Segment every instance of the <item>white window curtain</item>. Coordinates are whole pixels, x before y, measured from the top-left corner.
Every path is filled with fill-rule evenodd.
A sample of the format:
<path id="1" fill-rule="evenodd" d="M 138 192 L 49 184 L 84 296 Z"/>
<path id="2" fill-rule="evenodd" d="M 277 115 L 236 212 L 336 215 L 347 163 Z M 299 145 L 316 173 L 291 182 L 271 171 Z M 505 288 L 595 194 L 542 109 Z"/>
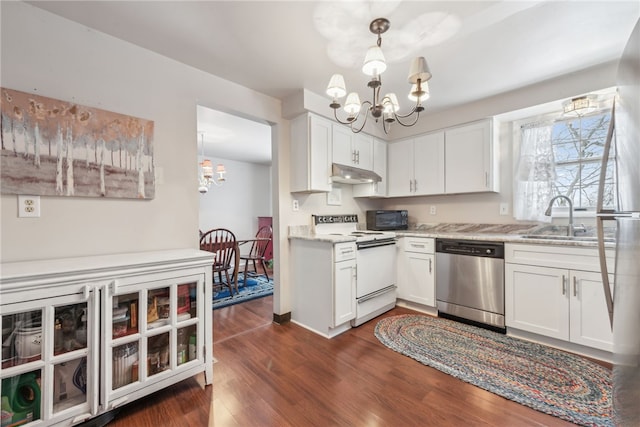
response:
<path id="1" fill-rule="evenodd" d="M 522 126 L 522 131 L 519 157 L 515 172 L 514 217 L 519 220 L 524 220 L 544 222 L 550 222 L 551 218 L 544 215 L 548 203 L 552 196 L 554 182 L 556 177 L 551 135 L 552 135 L 553 122 L 547 122 Z"/>

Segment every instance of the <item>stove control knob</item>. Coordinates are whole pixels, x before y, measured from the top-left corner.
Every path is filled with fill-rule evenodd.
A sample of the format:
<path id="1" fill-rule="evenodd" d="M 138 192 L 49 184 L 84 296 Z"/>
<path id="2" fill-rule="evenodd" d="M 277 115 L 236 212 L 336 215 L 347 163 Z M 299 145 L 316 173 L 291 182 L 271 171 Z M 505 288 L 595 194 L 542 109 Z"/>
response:
<path id="1" fill-rule="evenodd" d="M 490 249 L 486 249 L 486 254 L 490 255 L 492 252 L 492 250 Z"/>

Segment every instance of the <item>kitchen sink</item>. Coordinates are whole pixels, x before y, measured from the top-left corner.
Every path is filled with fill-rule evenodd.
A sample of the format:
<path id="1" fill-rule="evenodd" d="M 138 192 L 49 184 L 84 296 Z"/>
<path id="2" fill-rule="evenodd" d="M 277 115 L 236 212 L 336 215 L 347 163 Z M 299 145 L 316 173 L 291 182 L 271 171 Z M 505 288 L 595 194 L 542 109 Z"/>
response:
<path id="1" fill-rule="evenodd" d="M 592 236 L 577 236 L 555 235 L 533 234 L 529 235 L 524 235 L 520 237 L 527 239 L 550 240 L 560 240 L 573 241 L 596 242 L 598 237 Z M 604 240 L 606 242 L 615 242 L 615 238 L 605 237 Z"/>

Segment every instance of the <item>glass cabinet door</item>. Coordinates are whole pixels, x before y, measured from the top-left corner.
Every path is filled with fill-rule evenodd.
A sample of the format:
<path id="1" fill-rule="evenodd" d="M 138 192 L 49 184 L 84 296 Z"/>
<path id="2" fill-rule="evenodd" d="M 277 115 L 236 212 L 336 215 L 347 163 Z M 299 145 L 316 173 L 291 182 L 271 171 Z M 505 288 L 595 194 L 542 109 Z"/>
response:
<path id="1" fill-rule="evenodd" d="M 2 426 L 18 426 L 41 420 L 46 425 L 57 424 L 63 420 L 90 417 L 97 409 L 93 404 L 97 394 L 94 389 L 96 379 L 90 377 L 89 373 L 97 363 L 94 359 L 93 344 L 95 319 L 94 304 L 95 292 L 55 297 L 21 303 L 2 305 L 2 363 L 0 371 L 1 383 L 1 402 Z"/>
<path id="2" fill-rule="evenodd" d="M 89 325 L 88 306 L 86 302 L 76 304 L 55 306 L 54 311 L 53 344 L 53 413 L 55 414 L 76 405 L 87 403 L 87 391 L 88 369 L 87 365 Z"/>
<path id="3" fill-rule="evenodd" d="M 203 358 L 203 352 L 198 350 L 199 343 L 203 340 L 199 326 L 202 318 L 200 314 L 204 281 L 201 275 L 189 275 L 181 278 L 164 277 L 154 281 L 141 282 L 121 280 L 116 286 L 106 286 L 104 292 L 103 329 L 107 334 L 105 342 L 107 353 L 108 366 L 103 367 L 104 374 L 110 383 L 105 383 L 104 391 L 108 407 L 114 407 L 127 401 L 127 395 L 140 388 L 167 378 L 172 370 L 185 370 L 195 367 L 195 363 L 189 363 Z"/>
<path id="4" fill-rule="evenodd" d="M 42 309 L 28 311 L 2 316 L 2 367 L 3 369 L 35 361 L 42 360 Z"/>

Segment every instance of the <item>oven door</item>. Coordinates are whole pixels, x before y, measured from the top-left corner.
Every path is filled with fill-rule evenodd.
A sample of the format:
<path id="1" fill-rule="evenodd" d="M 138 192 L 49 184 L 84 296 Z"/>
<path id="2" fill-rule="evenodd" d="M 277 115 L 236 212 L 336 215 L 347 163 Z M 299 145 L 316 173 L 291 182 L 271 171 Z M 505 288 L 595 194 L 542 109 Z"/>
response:
<path id="1" fill-rule="evenodd" d="M 359 298 L 396 284 L 396 246 L 394 241 L 385 244 L 366 247 L 359 247 L 357 251 L 357 268 L 356 297 Z"/>

